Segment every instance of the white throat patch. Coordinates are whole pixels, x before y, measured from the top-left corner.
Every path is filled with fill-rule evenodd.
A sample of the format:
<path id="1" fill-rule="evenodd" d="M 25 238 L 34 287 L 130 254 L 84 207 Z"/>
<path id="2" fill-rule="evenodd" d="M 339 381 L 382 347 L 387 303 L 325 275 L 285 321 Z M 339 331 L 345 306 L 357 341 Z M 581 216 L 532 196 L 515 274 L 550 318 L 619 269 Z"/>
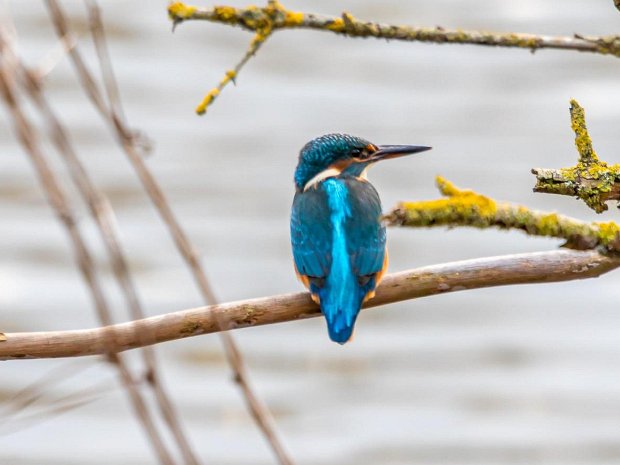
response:
<path id="1" fill-rule="evenodd" d="M 341 174 L 341 170 L 337 168 L 332 167 L 322 171 L 315 176 L 307 182 L 304 186 L 303 191 L 307 191 L 310 187 L 315 187 L 322 181 L 328 178 L 337 176 Z"/>

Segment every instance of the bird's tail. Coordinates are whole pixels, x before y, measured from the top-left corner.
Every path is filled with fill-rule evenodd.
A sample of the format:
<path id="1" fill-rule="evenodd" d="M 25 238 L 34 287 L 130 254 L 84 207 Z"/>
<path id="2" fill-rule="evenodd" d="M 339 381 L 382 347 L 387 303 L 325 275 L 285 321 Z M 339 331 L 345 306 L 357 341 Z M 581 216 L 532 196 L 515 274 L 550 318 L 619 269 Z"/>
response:
<path id="1" fill-rule="evenodd" d="M 341 282 L 336 285 L 332 286 L 329 279 L 325 286 L 319 290 L 320 303 L 322 312 L 326 319 L 330 339 L 342 345 L 351 339 L 356 319 L 367 292 L 366 286 L 363 287 L 359 285 L 355 277 L 351 276 L 346 282 Z"/>

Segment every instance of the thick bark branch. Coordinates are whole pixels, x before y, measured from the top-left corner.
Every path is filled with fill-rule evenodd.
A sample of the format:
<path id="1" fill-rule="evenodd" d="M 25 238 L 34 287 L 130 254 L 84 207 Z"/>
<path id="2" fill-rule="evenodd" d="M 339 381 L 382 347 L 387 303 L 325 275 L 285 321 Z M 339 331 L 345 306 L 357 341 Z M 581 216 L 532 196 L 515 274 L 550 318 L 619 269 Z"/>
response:
<path id="1" fill-rule="evenodd" d="M 319 316 L 320 312 L 307 293 L 295 293 L 184 310 L 103 328 L 67 331 L 19 333 L 6 333 L 6 341 L 0 341 L 0 360 L 34 358 L 74 357 L 101 354 L 110 349 L 109 344 L 113 340 L 114 348 L 118 352 L 141 347 L 145 342 L 139 335 L 144 332 L 151 334 L 153 344 L 204 334 L 222 331 L 222 322 L 226 322 L 226 330 L 290 321 Z M 487 287 L 515 284 L 555 282 L 596 277 L 620 266 L 620 260 L 602 255 L 594 251 L 555 250 L 557 251 L 512 255 L 463 261 L 426 267 L 388 275 L 379 287 L 375 298 L 368 302 L 366 307 L 373 307 L 400 301 L 449 292 Z"/>

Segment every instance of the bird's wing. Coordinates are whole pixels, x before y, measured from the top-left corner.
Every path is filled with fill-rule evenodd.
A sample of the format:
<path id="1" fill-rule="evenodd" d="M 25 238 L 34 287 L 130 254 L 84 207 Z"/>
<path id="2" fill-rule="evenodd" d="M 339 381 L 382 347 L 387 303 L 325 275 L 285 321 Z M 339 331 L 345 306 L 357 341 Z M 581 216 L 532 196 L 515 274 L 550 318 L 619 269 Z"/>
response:
<path id="1" fill-rule="evenodd" d="M 311 188 L 304 192 L 296 192 L 293 202 L 290 227 L 291 231 L 291 240 L 294 260 L 298 273 L 302 275 L 317 278 L 322 278 L 328 275 L 331 264 L 332 229 L 330 221 L 330 213 L 325 192 L 321 189 Z"/>
<path id="2" fill-rule="evenodd" d="M 350 215 L 345 225 L 348 252 L 351 259 L 352 270 L 358 278 L 373 275 L 382 271 L 384 264 L 386 244 L 386 233 L 385 228 L 381 223 L 380 218 L 382 213 L 380 199 L 378 193 L 370 183 L 353 179 L 346 180 L 350 209 Z"/>

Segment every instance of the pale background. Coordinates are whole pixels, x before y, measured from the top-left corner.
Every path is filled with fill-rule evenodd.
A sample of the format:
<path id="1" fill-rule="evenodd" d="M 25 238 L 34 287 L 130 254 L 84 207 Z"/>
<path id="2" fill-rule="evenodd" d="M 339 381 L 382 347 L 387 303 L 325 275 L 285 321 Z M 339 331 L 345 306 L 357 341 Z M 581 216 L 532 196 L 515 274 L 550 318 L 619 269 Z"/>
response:
<path id="1" fill-rule="evenodd" d="M 601 221 L 620 219 L 616 208 L 599 217 L 574 199 L 532 193 L 531 167 L 570 167 L 576 159 L 567 105 L 572 96 L 584 106 L 596 149 L 604 160 L 618 162 L 618 130 L 620 119 L 619 59 L 575 52 L 519 50 L 351 39 L 314 31 L 277 32 L 201 119 L 192 112 L 199 100 L 243 54 L 251 36 L 242 30 L 203 22 L 184 23 L 172 35 L 165 2 L 115 1 L 102 4 L 113 61 L 130 123 L 150 136 L 156 148 L 148 161 L 201 254 L 219 299 L 226 301 L 301 290 L 292 268 L 287 223 L 297 151 L 307 140 L 327 132 L 350 132 L 377 143 L 433 145 L 434 151 L 377 166 L 370 174 L 387 210 L 397 201 L 437 197 L 433 179 L 436 174 L 496 198 Z M 354 342 L 344 347 L 329 342 L 322 319 L 236 331 L 258 391 L 271 406 L 287 446 L 300 465 L 359 464 L 614 464 L 620 463 L 620 319 L 617 272 L 595 280 L 478 290 L 411 301 L 362 313 Z M 3 331 L 70 329 L 97 325 L 91 302 L 75 266 L 67 238 L 46 203 L 26 156 L 16 143 L 3 110 L 0 131 L 0 327 Z M 114 204 L 126 252 L 149 315 L 200 305 L 191 279 L 122 153 L 85 98 L 66 59 L 51 74 L 46 85 L 87 166 Z M 158 346 L 165 379 L 198 452 L 206 464 L 275 464 L 233 384 L 217 337 L 207 336 Z M 620 17 L 611 0 L 329 1 L 286 1 L 287 8 L 337 15 L 345 9 L 357 17 L 392 23 L 549 34 L 618 34 Z M 115 387 L 99 400 L 65 414 L 31 421 L 0 421 L 0 464 L 149 464 L 157 462 L 121 388 Z M 560 242 L 499 231 L 390 229 L 391 271 L 468 258 L 556 248 Z M 56 41 L 43 5 L 32 0 L 7 3 L 17 24 L 20 52 L 35 65 Z M 67 361 L 15 361 L 1 364 L 0 399 L 4 399 Z M 107 380 L 115 386 L 116 372 L 95 359 L 81 362 L 92 367 L 50 389 L 50 398 L 77 392 Z M 85 28 L 82 2 L 66 1 L 83 32 Z M 119 317 L 126 311 L 108 274 Z M 96 66 L 87 36 L 82 49 Z M 95 245 L 97 233 L 88 222 L 89 237 Z M 47 408 L 44 402 L 23 416 Z"/>

